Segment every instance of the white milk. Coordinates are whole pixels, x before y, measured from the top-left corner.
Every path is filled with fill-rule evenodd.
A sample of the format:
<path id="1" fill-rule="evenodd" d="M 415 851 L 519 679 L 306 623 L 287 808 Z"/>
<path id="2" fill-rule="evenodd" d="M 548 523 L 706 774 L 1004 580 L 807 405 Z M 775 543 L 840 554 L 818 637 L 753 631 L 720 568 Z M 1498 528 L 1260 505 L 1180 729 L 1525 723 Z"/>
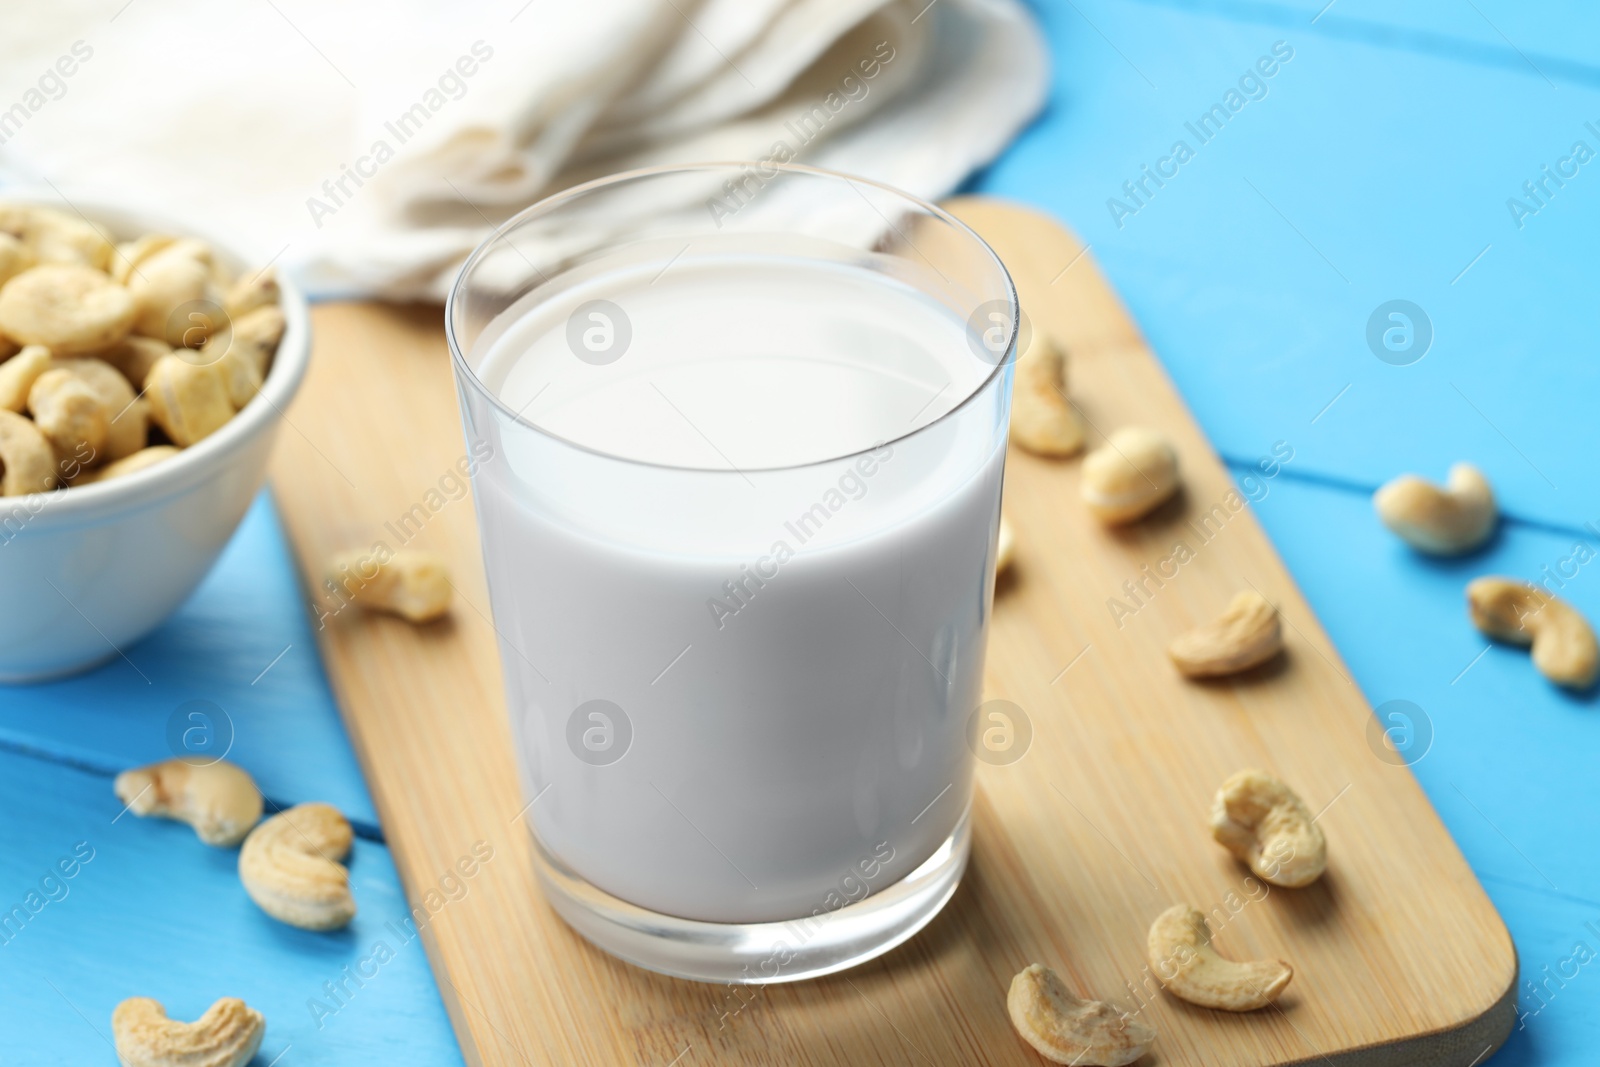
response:
<path id="1" fill-rule="evenodd" d="M 941 303 L 863 268 L 773 257 L 710 255 L 637 270 L 593 271 L 529 311 L 515 306 L 487 329 L 471 361 L 500 401 L 546 434 L 493 418 L 468 427 L 496 449 L 477 474 L 477 498 L 512 720 L 532 825 L 544 847 L 571 870 L 608 893 L 659 913 L 724 923 L 783 920 L 833 909 L 901 880 L 949 837 L 969 802 L 972 765 L 964 730 L 979 700 L 1005 435 L 994 408 L 999 381 L 953 412 L 994 370 L 969 347 L 967 325 Z M 567 342 L 573 309 L 598 298 L 623 309 L 632 336 L 619 358 L 600 366 L 578 359 Z M 580 325 L 604 348 L 607 323 L 583 317 Z"/>

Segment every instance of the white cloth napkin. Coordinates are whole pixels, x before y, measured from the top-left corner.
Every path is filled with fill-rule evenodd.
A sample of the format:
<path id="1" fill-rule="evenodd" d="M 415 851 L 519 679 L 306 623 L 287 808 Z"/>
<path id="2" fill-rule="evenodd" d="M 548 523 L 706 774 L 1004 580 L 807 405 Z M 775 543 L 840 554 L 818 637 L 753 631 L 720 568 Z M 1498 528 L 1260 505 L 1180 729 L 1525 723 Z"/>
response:
<path id="1" fill-rule="evenodd" d="M 782 158 L 871 177 L 927 198 L 940 197 L 1001 150 L 1042 105 L 1048 78 L 1047 57 L 1032 21 L 1016 0 L 525 0 L 444 5 L 430 0 L 272 0 L 226 5 L 200 0 L 55 0 L 49 5 L 11 5 L 0 17 L 0 180 L 129 201 L 240 234 L 319 294 L 442 299 L 460 262 L 500 221 L 548 193 L 609 172 L 662 163 Z"/>

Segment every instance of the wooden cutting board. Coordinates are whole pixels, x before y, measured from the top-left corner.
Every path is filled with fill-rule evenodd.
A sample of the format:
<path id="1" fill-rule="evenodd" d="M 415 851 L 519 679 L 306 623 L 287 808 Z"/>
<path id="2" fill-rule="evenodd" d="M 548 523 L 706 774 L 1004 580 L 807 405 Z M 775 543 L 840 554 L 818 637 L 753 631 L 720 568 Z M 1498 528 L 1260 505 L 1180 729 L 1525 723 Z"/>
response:
<path id="1" fill-rule="evenodd" d="M 1091 446 L 1116 427 L 1142 422 L 1169 432 L 1182 455 L 1186 492 L 1135 528 L 1112 533 L 1093 521 L 1078 502 L 1079 463 L 1010 454 L 1005 505 L 1018 533 L 1018 562 L 997 593 L 986 679 L 988 696 L 1016 702 L 1032 722 L 1032 746 L 1017 763 L 978 768 L 972 865 L 950 906 L 908 945 L 847 974 L 787 986 L 735 989 L 664 978 L 612 960 L 570 932 L 540 898 L 523 825 L 472 506 L 454 477 L 464 450 L 440 311 L 338 303 L 315 309 L 315 359 L 274 458 L 274 490 L 306 572 L 340 548 L 406 541 L 449 558 L 459 595 L 452 619 L 424 628 L 342 612 L 320 632 L 323 655 L 413 905 L 431 913 L 423 938 L 469 1064 L 1041 1064 L 1010 1027 L 1003 1002 L 1011 975 L 1035 960 L 1053 967 L 1081 993 L 1139 1008 L 1161 1035 L 1145 1064 L 1241 1066 L 1311 1062 L 1350 1067 L 1477 1065 L 1505 1038 L 1515 1018 L 1516 954 L 1505 927 L 1407 768 L 1380 758 L 1368 738 L 1372 712 L 1231 480 L 1087 251 L 1053 221 L 1016 206 L 970 198 L 952 208 L 993 244 L 1012 271 L 1028 314 L 1070 351 L 1071 394 L 1091 426 Z M 1226 775 L 1246 765 L 1270 768 L 1294 785 L 1319 816 L 1330 843 L 1330 871 L 1311 888 L 1266 893 L 1207 834 L 1209 798 Z M 1227 918 L 1216 944 L 1234 958 L 1279 957 L 1294 963 L 1295 979 L 1277 1006 L 1245 1017 L 1191 1007 L 1153 989 L 1142 953 L 1149 920 L 1179 900 Z M 1172 636 L 1215 615 L 1236 591 L 1253 586 L 1283 610 L 1288 648 L 1283 660 L 1230 683 L 1194 684 L 1178 678 L 1163 654 Z M 436 890 L 477 841 L 494 849 L 456 900 Z M 1178 542 L 1191 558 L 1172 564 Z"/>

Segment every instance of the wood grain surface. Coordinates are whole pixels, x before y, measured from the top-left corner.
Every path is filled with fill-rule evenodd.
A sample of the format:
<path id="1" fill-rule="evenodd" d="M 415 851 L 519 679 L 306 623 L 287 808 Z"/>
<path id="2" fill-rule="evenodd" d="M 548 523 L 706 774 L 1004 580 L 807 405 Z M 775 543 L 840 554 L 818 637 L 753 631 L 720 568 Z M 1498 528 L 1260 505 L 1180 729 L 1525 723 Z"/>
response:
<path id="1" fill-rule="evenodd" d="M 315 360 L 274 459 L 274 487 L 294 545 L 309 576 L 335 550 L 381 542 L 431 548 L 451 560 L 459 596 L 451 619 L 423 628 L 343 611 L 319 632 L 325 661 L 469 1064 L 1041 1064 L 1010 1028 L 1003 1001 L 1011 975 L 1033 961 L 1050 965 L 1081 993 L 1139 1009 L 1160 1035 L 1145 1065 L 1330 1063 L 1342 1067 L 1479 1064 L 1513 1025 L 1517 958 L 1506 929 L 1407 768 L 1380 757 L 1368 705 L 1241 497 L 1088 253 L 1054 222 L 1019 207 L 969 198 L 953 205 L 1006 259 L 1030 317 L 1069 349 L 1071 393 L 1091 426 L 1091 446 L 1122 424 L 1153 424 L 1176 440 L 1185 470 L 1184 494 L 1129 531 L 1107 532 L 1077 501 L 1079 463 L 1010 454 L 1005 506 L 1018 531 L 1018 564 L 998 591 L 986 673 L 987 696 L 1016 702 L 1031 721 L 1032 747 L 1013 765 L 979 766 L 972 865 L 950 906 L 908 945 L 847 974 L 795 985 L 735 989 L 664 978 L 612 960 L 570 932 L 539 896 L 522 819 L 472 507 L 454 478 L 464 451 L 440 310 L 327 304 L 315 310 Z M 1330 871 L 1311 888 L 1268 891 L 1208 838 L 1209 798 L 1225 775 L 1246 765 L 1270 768 L 1295 786 L 1319 816 L 1330 843 Z M 1212 913 L 1219 950 L 1236 958 L 1277 957 L 1293 962 L 1296 977 L 1277 1006 L 1245 1017 L 1190 1007 L 1155 988 L 1142 952 L 1149 920 L 1178 900 Z M 1284 612 L 1288 649 L 1282 659 L 1233 682 L 1196 684 L 1178 678 L 1163 653 L 1172 636 L 1215 615 L 1235 592 L 1253 585 Z M 494 854 L 460 882 L 446 877 L 482 841 Z"/>

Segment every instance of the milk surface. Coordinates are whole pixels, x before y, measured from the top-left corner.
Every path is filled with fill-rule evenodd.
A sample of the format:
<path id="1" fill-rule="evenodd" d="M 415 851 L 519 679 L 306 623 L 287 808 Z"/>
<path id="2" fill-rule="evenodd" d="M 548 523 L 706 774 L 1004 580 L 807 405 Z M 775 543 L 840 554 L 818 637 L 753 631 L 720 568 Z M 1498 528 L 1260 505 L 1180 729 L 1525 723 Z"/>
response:
<path id="1" fill-rule="evenodd" d="M 705 256 L 647 268 L 598 271 L 529 308 L 514 306 L 486 330 L 472 359 L 486 385 L 537 432 L 501 413 L 468 426 L 496 449 L 477 474 L 476 495 L 529 822 L 545 848 L 574 872 L 612 895 L 661 913 L 716 922 L 778 921 L 830 911 L 901 880 L 949 837 L 971 797 L 967 720 L 979 701 L 1005 433 L 995 426 L 993 366 L 974 356 L 964 319 L 914 288 L 857 265 L 747 255 Z M 574 353 L 574 313 L 602 352 Z M 620 355 L 603 350 L 624 317 L 627 343 Z M 582 311 L 606 300 L 601 320 Z"/>

